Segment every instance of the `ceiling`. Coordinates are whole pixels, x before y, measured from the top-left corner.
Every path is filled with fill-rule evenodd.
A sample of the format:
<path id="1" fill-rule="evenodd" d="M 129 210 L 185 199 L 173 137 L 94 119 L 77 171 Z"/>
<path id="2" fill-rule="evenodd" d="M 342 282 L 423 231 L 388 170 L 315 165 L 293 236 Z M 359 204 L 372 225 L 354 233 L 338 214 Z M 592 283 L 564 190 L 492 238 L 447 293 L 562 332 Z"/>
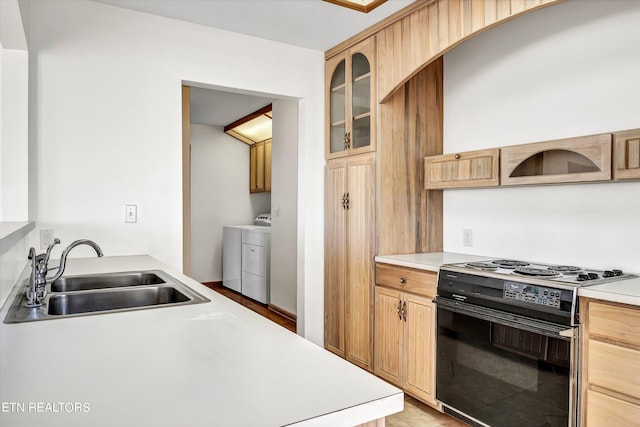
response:
<path id="1" fill-rule="evenodd" d="M 414 0 L 389 0 L 369 13 L 364 13 L 319 0 L 92 0 L 98 2 L 225 30 L 240 33 L 320 51 L 325 51 L 410 4 Z"/>
<path id="2" fill-rule="evenodd" d="M 215 126 L 225 126 L 249 114 L 258 110 L 276 100 L 274 99 L 261 96 L 257 96 L 193 87 L 191 89 L 191 122 L 194 123 Z"/>
<path id="3" fill-rule="evenodd" d="M 92 0 L 97 2 L 253 36 L 319 51 L 325 51 L 347 39 L 410 4 L 414 0 L 389 0 L 369 13 L 364 13 L 319 0 Z M 192 87 L 191 94 L 191 122 L 201 124 L 216 126 L 224 126 L 267 105 L 275 100 L 264 96 L 257 96 Z"/>

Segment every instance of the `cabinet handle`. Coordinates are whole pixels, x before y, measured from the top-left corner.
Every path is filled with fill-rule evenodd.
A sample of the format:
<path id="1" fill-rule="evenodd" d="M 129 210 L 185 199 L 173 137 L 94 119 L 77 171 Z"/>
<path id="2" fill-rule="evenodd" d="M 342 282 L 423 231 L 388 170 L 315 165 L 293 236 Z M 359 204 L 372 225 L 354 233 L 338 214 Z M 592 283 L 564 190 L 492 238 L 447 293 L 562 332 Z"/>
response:
<path id="1" fill-rule="evenodd" d="M 346 150 L 350 148 L 350 132 L 345 132 L 343 139 L 344 149 Z"/>
<path id="2" fill-rule="evenodd" d="M 401 312 L 402 308 L 402 302 L 403 301 L 399 300 L 397 309 L 396 310 L 396 311 L 398 315 L 400 320 L 402 320 L 402 316 Z"/>
<path id="3" fill-rule="evenodd" d="M 460 159 L 460 154 L 455 154 L 454 158 L 455 156 L 455 159 Z"/>
<path id="4" fill-rule="evenodd" d="M 405 278 L 401 277 L 400 278 L 399 280 L 401 284 L 407 283 L 406 282 Z"/>
<path id="5" fill-rule="evenodd" d="M 402 312 L 402 316 L 404 321 L 406 322 L 407 314 L 407 310 L 406 301 L 403 302 Z"/>

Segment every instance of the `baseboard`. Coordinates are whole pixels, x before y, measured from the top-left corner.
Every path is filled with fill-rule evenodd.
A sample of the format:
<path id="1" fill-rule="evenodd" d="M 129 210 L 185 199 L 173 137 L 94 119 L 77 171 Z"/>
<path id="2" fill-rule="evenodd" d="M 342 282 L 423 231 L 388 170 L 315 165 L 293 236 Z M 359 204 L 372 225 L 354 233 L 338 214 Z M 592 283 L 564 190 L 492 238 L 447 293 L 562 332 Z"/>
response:
<path id="1" fill-rule="evenodd" d="M 277 313 L 295 322 L 297 321 L 297 317 L 296 314 L 294 314 L 270 303 L 268 305 L 268 309 Z"/>

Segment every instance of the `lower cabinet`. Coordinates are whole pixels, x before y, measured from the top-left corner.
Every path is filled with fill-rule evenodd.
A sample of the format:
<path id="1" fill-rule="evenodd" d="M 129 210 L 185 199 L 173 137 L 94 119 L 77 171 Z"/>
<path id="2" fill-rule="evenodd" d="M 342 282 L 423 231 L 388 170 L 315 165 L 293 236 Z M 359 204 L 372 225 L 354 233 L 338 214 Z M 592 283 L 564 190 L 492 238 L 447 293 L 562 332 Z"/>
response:
<path id="1" fill-rule="evenodd" d="M 380 377 L 403 389 L 407 393 L 432 406 L 437 407 L 435 399 L 435 304 L 431 301 L 434 295 L 426 296 L 421 294 L 435 294 L 435 273 L 425 272 L 417 270 L 393 267 L 383 264 L 377 264 L 376 269 L 377 285 L 375 289 L 374 352 L 374 373 Z M 397 286 L 391 279 L 395 273 L 397 277 Z M 420 295 L 411 293 L 417 291 Z M 402 288 L 412 290 L 408 292 Z"/>
<path id="2" fill-rule="evenodd" d="M 594 427 L 607 425 L 626 426 L 636 426 L 640 417 L 640 374 L 637 370 L 640 366 L 640 308 L 632 306 L 582 298 L 580 307 L 583 322 L 582 349 L 581 425 Z"/>

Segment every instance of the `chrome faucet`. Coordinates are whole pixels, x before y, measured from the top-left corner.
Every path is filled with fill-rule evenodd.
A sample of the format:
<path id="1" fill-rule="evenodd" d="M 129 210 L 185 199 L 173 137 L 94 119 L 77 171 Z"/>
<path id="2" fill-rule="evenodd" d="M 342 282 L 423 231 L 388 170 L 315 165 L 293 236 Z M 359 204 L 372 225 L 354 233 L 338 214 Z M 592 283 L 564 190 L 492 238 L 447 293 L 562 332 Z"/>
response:
<path id="1" fill-rule="evenodd" d="M 60 243 L 59 239 L 55 238 L 53 243 L 49 245 L 45 253 L 37 255 L 33 247 L 30 248 L 28 257 L 32 262 L 32 270 L 29 284 L 25 294 L 27 307 L 39 307 L 46 296 L 46 284 L 49 284 L 59 279 L 63 275 L 66 265 L 67 256 L 74 247 L 84 244 L 92 247 L 96 252 L 98 257 L 102 257 L 103 253 L 100 247 L 93 241 L 84 239 L 76 240 L 63 250 L 61 257 L 59 266 L 50 269 L 58 269 L 57 273 L 51 278 L 46 277 L 49 270 L 48 264 L 51 252 L 54 246 Z"/>

